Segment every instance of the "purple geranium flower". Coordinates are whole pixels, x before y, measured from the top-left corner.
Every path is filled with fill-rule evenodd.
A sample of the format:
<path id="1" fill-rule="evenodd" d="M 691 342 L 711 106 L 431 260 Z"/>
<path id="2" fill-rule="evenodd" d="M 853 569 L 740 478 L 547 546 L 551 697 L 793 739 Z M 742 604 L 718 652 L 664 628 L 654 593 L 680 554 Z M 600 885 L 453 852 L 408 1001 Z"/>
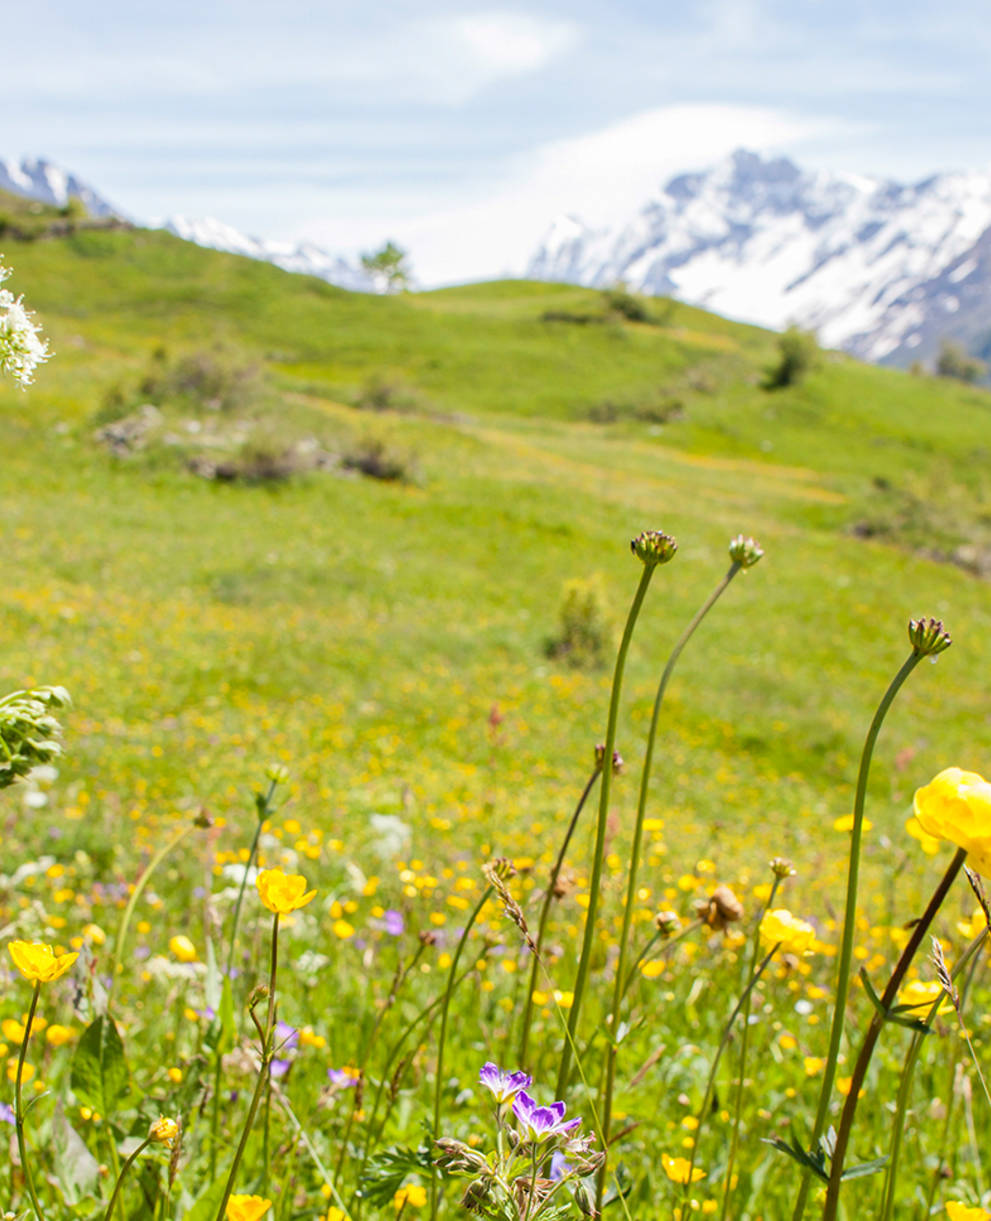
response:
<path id="1" fill-rule="evenodd" d="M 540 1106 L 523 1090 L 513 1099 L 513 1112 L 532 1139 L 537 1141 L 568 1133 L 580 1124 L 580 1118 L 564 1121 L 566 1106 L 563 1101 L 557 1101 L 546 1107 Z"/>
<path id="2" fill-rule="evenodd" d="M 16 1119 L 14 1110 L 7 1103 L 0 1103 L 0 1122 L 5 1122 L 10 1124 L 16 1126 Z"/>
<path id="3" fill-rule="evenodd" d="M 356 1086 L 358 1081 L 358 1073 L 354 1070 L 328 1068 L 327 1075 L 333 1085 L 340 1089 L 352 1088 Z"/>
<path id="4" fill-rule="evenodd" d="M 298 1048 L 299 1034 L 298 1030 L 290 1024 L 278 1019 L 276 1024 L 275 1039 L 276 1047 L 283 1051 L 293 1051 Z"/>
<path id="5" fill-rule="evenodd" d="M 500 1069 L 493 1062 L 486 1062 L 481 1069 L 479 1076 L 480 1083 L 488 1088 L 500 1105 L 509 1102 L 522 1090 L 531 1084 L 532 1077 L 521 1070 L 506 1072 Z"/>

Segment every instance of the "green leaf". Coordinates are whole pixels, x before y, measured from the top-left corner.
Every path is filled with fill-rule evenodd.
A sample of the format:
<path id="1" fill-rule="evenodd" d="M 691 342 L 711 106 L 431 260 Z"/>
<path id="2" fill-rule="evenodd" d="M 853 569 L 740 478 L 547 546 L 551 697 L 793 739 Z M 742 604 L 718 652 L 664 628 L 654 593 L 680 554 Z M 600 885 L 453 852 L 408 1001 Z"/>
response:
<path id="1" fill-rule="evenodd" d="M 841 1175 L 841 1181 L 865 1177 L 876 1173 L 887 1166 L 889 1159 L 886 1155 L 869 1162 L 850 1167 L 844 1170 Z"/>
<path id="2" fill-rule="evenodd" d="M 216 1217 L 226 1187 L 227 1173 L 219 1175 L 207 1189 L 196 1199 L 192 1205 L 184 1214 L 183 1221 L 213 1221 Z"/>
<path id="3" fill-rule="evenodd" d="M 130 1076 L 121 1039 L 113 1020 L 102 1014 L 87 1027 L 76 1049 L 72 1065 L 71 1086 L 81 1104 L 89 1106 L 105 1118 L 110 1118 L 130 1093 Z"/>
<path id="4" fill-rule="evenodd" d="M 821 1153 L 817 1158 L 796 1145 L 792 1145 L 780 1138 L 765 1139 L 763 1142 L 771 1145 L 791 1158 L 800 1165 L 808 1169 L 824 1183 L 828 1183 L 829 1177 L 824 1168 L 824 1160 Z"/>
<path id="5" fill-rule="evenodd" d="M 51 1133 L 52 1150 L 58 1170 L 58 1180 L 63 1199 L 68 1206 L 73 1207 L 88 1198 L 93 1198 L 98 1195 L 100 1182 L 100 1165 L 90 1152 L 82 1138 L 72 1126 L 59 1105 L 54 1114 Z"/>
<path id="6" fill-rule="evenodd" d="M 433 1168 L 429 1148 L 422 1146 L 417 1149 L 402 1147 L 389 1148 L 372 1158 L 362 1178 L 359 1193 L 360 1197 L 376 1207 L 389 1203 L 408 1175 L 416 1174 L 429 1176 Z"/>

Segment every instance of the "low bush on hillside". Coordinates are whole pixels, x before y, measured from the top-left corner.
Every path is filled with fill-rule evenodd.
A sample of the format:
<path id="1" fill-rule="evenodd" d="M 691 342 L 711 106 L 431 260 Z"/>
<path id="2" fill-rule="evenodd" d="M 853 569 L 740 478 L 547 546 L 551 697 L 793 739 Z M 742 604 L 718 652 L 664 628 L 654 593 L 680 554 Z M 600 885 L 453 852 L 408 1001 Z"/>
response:
<path id="1" fill-rule="evenodd" d="M 607 605 L 604 587 L 600 576 L 571 580 L 565 584 L 559 612 L 559 625 L 557 633 L 546 641 L 545 648 L 547 655 L 576 669 L 599 669 L 605 665 L 613 641 L 613 626 Z"/>
<path id="2" fill-rule="evenodd" d="M 772 390 L 792 386 L 801 382 L 815 367 L 819 359 L 819 349 L 815 334 L 791 326 L 778 339 L 777 344 L 779 356 L 777 362 L 768 372 L 765 382 L 765 388 Z"/>

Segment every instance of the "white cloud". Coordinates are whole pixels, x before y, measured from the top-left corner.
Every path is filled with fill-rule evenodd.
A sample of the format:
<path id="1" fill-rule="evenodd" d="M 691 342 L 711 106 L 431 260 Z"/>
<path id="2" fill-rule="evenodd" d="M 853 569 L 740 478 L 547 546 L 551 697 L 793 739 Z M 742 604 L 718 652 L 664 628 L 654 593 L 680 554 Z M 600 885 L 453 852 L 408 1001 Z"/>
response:
<path id="1" fill-rule="evenodd" d="M 469 184 L 460 200 L 439 211 L 426 199 L 398 200 L 389 234 L 410 250 L 418 278 L 427 285 L 520 272 L 554 217 L 566 211 L 596 226 L 630 219 L 670 175 L 687 169 L 701 168 L 741 146 L 760 151 L 784 150 L 806 141 L 840 133 L 842 125 L 762 107 L 695 104 L 663 107 L 635 114 L 619 122 L 581 136 L 544 144 L 508 163 L 499 181 Z M 338 212 L 332 234 L 323 221 L 303 225 L 307 237 L 340 245 L 350 231 L 354 245 L 366 245 L 382 237 L 383 217 L 354 213 L 354 227 Z M 369 222 L 379 224 L 377 235 L 369 231 Z"/>
<path id="2" fill-rule="evenodd" d="M 434 22 L 441 42 L 450 41 L 453 51 L 466 53 L 482 72 L 501 77 L 537 70 L 573 46 L 577 40 L 577 28 L 570 23 L 505 12 L 491 11 L 456 18 L 449 22 Z"/>

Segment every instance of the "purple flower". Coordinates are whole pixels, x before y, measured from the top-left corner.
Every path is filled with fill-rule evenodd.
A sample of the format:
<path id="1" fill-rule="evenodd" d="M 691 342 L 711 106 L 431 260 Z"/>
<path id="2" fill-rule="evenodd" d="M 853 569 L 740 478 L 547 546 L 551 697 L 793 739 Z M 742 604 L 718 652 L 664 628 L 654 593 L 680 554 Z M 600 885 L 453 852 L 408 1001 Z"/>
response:
<path id="1" fill-rule="evenodd" d="M 270 1076 L 274 1079 L 282 1079 L 287 1075 L 291 1066 L 291 1060 L 288 1059 L 275 1057 L 270 1064 Z"/>
<path id="2" fill-rule="evenodd" d="M 522 1089 L 513 1101 L 513 1111 L 516 1117 L 532 1139 L 538 1141 L 567 1133 L 580 1124 L 580 1118 L 564 1121 L 566 1106 L 563 1101 L 557 1101 L 546 1107 L 540 1106 Z"/>
<path id="3" fill-rule="evenodd" d="M 405 927 L 405 921 L 400 911 L 393 909 L 387 909 L 384 913 L 381 922 L 381 926 L 387 934 L 396 937 L 400 936 L 403 932 Z"/>
<path id="4" fill-rule="evenodd" d="M 293 1051 L 298 1048 L 299 1038 L 298 1030 L 286 1022 L 280 1020 L 276 1022 L 275 1045 L 280 1051 Z"/>
<path id="5" fill-rule="evenodd" d="M 16 1119 L 14 1110 L 8 1104 L 0 1102 L 0 1122 L 5 1122 L 16 1126 Z"/>
<path id="6" fill-rule="evenodd" d="M 510 1072 L 501 1071 L 493 1062 L 486 1062 L 481 1069 L 479 1076 L 480 1083 L 488 1088 L 500 1105 L 510 1101 L 522 1090 L 531 1084 L 532 1077 L 521 1070 Z"/>
<path id="7" fill-rule="evenodd" d="M 358 1074 L 353 1070 L 328 1068 L 327 1075 L 333 1085 L 340 1089 L 352 1088 L 356 1086 L 358 1081 Z"/>
<path id="8" fill-rule="evenodd" d="M 552 1154 L 549 1175 L 548 1177 L 555 1182 L 562 1180 L 570 1172 L 572 1168 L 565 1155 L 561 1150 L 555 1150 Z"/>

